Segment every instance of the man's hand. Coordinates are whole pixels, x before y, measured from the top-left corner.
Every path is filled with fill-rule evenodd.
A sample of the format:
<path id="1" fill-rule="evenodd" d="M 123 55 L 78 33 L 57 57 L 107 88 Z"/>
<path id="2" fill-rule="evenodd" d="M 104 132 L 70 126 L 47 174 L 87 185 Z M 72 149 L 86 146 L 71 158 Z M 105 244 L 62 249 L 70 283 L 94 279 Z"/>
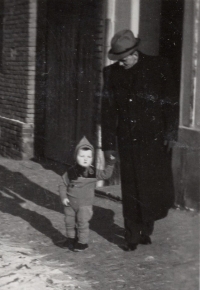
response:
<path id="1" fill-rule="evenodd" d="M 68 198 L 65 198 L 62 200 L 62 204 L 65 206 L 69 206 L 69 202 L 70 203 Z"/>
<path id="2" fill-rule="evenodd" d="M 172 150 L 176 143 L 175 141 L 169 141 L 165 140 L 164 143 L 164 144 L 167 148 L 167 152 L 170 152 L 168 151 Z"/>

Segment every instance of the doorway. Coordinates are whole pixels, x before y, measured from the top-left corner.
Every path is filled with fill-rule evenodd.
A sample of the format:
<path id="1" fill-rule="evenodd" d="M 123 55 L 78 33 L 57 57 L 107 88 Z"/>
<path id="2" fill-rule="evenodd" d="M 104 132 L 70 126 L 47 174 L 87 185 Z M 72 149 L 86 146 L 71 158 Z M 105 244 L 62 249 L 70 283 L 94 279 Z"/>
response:
<path id="1" fill-rule="evenodd" d="M 47 57 L 47 90 L 46 105 L 45 128 L 45 157 L 60 162 L 70 164 L 73 160 L 73 154 L 74 148 L 77 143 L 84 135 L 94 144 L 96 140 L 96 123 L 97 107 L 96 92 L 100 70 L 100 63 L 96 63 L 97 54 L 96 50 L 98 37 L 99 21 L 102 12 L 99 8 L 101 1 L 89 0 L 52 0 L 48 2 L 48 18 Z"/>
<path id="2" fill-rule="evenodd" d="M 180 85 L 181 67 L 182 49 L 183 27 L 184 4 L 184 0 L 162 0 L 161 9 L 161 15 L 160 38 L 160 45 L 159 54 L 164 57 L 167 57 L 170 61 L 170 62 L 175 80 L 175 83 L 177 87 L 178 97 L 180 93 Z"/>

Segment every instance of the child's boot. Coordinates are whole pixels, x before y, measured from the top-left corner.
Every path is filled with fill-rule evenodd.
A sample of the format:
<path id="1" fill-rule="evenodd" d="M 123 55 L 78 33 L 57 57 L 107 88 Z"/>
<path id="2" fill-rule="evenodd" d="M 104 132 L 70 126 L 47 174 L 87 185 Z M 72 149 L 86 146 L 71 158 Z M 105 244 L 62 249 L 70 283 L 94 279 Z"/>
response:
<path id="1" fill-rule="evenodd" d="M 62 247 L 64 248 L 68 248 L 69 250 L 73 250 L 74 248 L 74 247 L 76 240 L 75 238 L 67 238 L 63 244 Z"/>
<path id="2" fill-rule="evenodd" d="M 88 244 L 84 244 L 77 242 L 74 247 L 74 251 L 77 252 L 83 251 L 87 249 L 88 248 Z"/>

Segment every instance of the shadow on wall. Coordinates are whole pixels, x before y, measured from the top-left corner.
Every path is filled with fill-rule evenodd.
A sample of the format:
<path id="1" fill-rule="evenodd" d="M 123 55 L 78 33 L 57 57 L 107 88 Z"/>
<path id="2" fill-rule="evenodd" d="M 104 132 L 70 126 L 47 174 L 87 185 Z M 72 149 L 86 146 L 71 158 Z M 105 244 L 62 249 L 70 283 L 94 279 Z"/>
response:
<path id="1" fill-rule="evenodd" d="M 56 246 L 59 246 L 59 242 L 65 238 L 60 231 L 54 228 L 50 220 L 37 212 L 23 207 L 24 202 L 28 200 L 47 210 L 52 210 L 63 214 L 63 211 L 59 196 L 52 192 L 43 188 L 29 180 L 19 172 L 13 172 L 2 166 L 0 166 L 0 211 L 6 213 L 19 217 L 29 223 L 34 228 L 51 239 Z M 115 244 L 120 247 L 123 242 L 123 229 L 114 223 L 114 213 L 112 210 L 103 208 L 98 206 L 94 206 L 94 214 L 90 225 L 90 229 L 110 242 Z M 63 222 L 63 228 L 64 226 L 64 220 Z"/>

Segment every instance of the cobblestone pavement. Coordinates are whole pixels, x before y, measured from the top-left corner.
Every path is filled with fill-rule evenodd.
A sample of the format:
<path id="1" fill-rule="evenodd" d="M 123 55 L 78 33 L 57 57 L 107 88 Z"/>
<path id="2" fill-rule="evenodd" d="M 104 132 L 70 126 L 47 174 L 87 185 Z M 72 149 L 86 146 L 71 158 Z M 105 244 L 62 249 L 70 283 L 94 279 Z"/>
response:
<path id="1" fill-rule="evenodd" d="M 62 169 L 58 167 L 53 170 L 46 164 L 41 164 L 31 161 L 14 161 L 0 157 L 0 230 L 1 234 L 0 245 L 0 289 L 42 289 L 57 289 L 61 290 L 68 289 L 102 289 L 109 290 L 114 289 L 159 290 L 199 290 L 199 213 L 171 210 L 167 218 L 156 222 L 155 229 L 152 239 L 152 245 L 140 245 L 135 252 L 123 252 L 122 247 L 124 242 L 123 235 L 124 231 L 123 224 L 121 203 L 104 198 L 95 197 L 94 214 L 91 224 L 90 241 L 89 249 L 80 253 L 75 253 L 60 247 L 60 243 L 65 239 L 65 233 L 63 216 L 58 194 L 57 187 Z"/>

